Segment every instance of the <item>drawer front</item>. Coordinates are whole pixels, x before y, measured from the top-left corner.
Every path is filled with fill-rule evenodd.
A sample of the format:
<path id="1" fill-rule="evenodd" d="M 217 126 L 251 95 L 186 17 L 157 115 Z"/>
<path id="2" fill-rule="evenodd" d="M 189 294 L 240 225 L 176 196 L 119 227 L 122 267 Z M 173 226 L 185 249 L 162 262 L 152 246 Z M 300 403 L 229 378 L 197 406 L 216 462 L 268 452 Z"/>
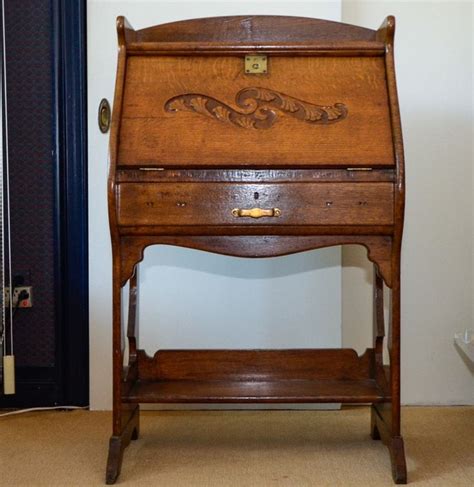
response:
<path id="1" fill-rule="evenodd" d="M 140 226 L 163 225 L 179 226 L 234 225 L 391 225 L 393 221 L 393 185 L 389 183 L 276 183 L 250 184 L 220 183 L 123 183 L 118 185 L 118 223 L 122 226 Z"/>
<path id="2" fill-rule="evenodd" d="M 250 166 L 256 167 L 323 166 L 390 166 L 394 164 L 392 135 L 385 70 L 384 57 L 346 57 L 268 56 L 268 70 L 263 74 L 249 74 L 245 72 L 244 56 L 147 56 L 129 56 L 127 63 L 119 141 L 118 165 L 123 167 Z"/>

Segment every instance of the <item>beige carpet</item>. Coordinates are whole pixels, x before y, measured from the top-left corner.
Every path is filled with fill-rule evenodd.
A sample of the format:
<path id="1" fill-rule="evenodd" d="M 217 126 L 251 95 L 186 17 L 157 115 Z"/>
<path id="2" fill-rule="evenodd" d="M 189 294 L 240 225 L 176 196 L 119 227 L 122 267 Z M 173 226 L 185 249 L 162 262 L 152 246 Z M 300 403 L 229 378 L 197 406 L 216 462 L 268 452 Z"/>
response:
<path id="1" fill-rule="evenodd" d="M 369 438 L 369 410 L 363 406 L 336 411 L 234 411 L 142 412 L 142 439 L 132 443 L 126 451 L 119 485 L 172 487 L 189 486 L 392 486 L 388 452 L 382 444 Z M 71 412 L 40 412 L 0 418 L 0 485 L 5 487 L 24 486 L 103 486 L 111 413 L 75 411 Z M 449 408 L 403 408 L 403 421 L 407 455 L 409 481 L 412 486 L 474 486 L 474 408 L 453 407 Z"/>

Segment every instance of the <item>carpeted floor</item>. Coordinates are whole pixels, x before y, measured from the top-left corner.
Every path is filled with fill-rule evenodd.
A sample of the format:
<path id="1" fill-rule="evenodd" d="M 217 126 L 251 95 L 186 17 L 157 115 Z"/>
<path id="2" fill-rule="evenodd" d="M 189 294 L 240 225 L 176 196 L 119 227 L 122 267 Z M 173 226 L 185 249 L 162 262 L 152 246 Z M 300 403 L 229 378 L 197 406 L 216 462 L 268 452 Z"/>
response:
<path id="1" fill-rule="evenodd" d="M 354 407 L 336 411 L 201 411 L 141 412 L 141 438 L 129 446 L 125 454 L 122 473 L 117 485 L 173 487 L 190 486 L 259 486 L 365 486 L 392 486 L 389 456 L 382 442 L 369 439 L 369 410 L 365 407 Z M 0 483 L 2 487 L 29 486 L 66 487 L 103 485 L 108 440 L 111 424 L 111 413 L 101 412 L 74 411 L 70 412 L 40 412 L 0 418 Z M 403 423 L 408 465 L 410 485 L 449 487 L 474 485 L 474 407 L 426 408 L 403 408 Z"/>

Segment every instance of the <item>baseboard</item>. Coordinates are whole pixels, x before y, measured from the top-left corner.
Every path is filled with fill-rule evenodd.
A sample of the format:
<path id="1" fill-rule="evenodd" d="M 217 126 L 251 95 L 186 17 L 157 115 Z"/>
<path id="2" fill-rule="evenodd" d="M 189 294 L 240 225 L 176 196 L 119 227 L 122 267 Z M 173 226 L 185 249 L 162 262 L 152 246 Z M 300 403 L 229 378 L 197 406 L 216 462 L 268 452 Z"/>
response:
<path id="1" fill-rule="evenodd" d="M 0 409 L 37 407 L 54 406 L 60 404 L 60 389 L 57 382 L 56 375 L 56 369 L 53 367 L 16 367 L 16 393 L 12 395 L 5 395 L 0 387 Z"/>

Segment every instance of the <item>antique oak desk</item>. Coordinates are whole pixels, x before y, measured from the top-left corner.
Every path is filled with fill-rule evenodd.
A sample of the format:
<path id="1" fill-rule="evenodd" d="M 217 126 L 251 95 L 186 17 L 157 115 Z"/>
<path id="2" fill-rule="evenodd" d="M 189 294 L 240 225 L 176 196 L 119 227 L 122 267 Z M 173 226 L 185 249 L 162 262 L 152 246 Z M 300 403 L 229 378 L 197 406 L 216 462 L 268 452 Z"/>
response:
<path id="1" fill-rule="evenodd" d="M 198 19 L 161 25 L 135 32 L 121 16 L 117 21 L 119 57 L 110 142 L 109 212 L 113 251 L 113 427 L 106 476 L 107 483 L 114 483 L 119 474 L 125 447 L 139 435 L 139 403 L 279 403 L 316 402 L 371 403 L 371 438 L 383 440 L 390 452 L 394 482 L 406 483 L 405 450 L 400 430 L 400 254 L 404 206 L 404 161 L 393 57 L 394 18 L 389 16 L 377 31 L 344 24 L 308 18 L 252 16 Z M 151 357 L 138 347 L 137 328 L 138 264 L 147 245 L 166 244 L 243 257 L 268 257 L 342 244 L 363 244 L 375 268 L 373 345 L 360 357 L 353 349 L 247 350 L 160 350 Z M 383 282 L 391 289 L 391 324 L 387 342 L 391 365 L 383 365 L 384 328 Z M 122 287 L 129 281 L 130 297 L 126 333 L 122 330 Z"/>

